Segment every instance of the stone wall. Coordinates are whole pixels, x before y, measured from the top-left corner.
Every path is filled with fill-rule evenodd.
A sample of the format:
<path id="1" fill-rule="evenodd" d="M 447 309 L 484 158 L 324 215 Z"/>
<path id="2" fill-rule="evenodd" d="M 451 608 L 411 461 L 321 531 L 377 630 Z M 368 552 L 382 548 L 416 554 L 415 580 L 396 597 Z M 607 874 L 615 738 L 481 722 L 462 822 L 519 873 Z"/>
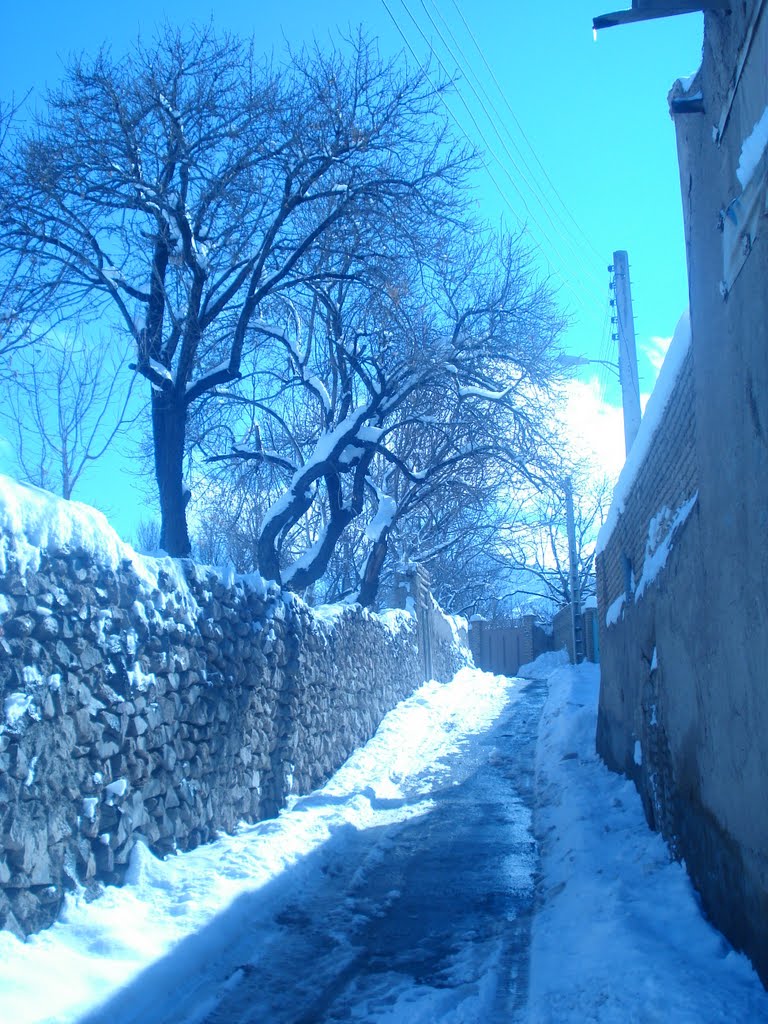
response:
<path id="1" fill-rule="evenodd" d="M 0 923 L 21 935 L 52 923 L 67 888 L 82 884 L 97 892 L 103 883 L 120 882 L 135 842 L 142 837 L 158 855 L 192 848 L 237 825 L 276 814 L 289 793 L 303 793 L 321 784 L 356 748 L 370 738 L 384 715 L 424 680 L 415 616 L 400 611 L 377 617 L 357 607 L 327 609 L 315 615 L 302 602 L 255 577 L 227 581 L 188 562 L 125 559 L 108 566 L 84 550 L 60 553 L 42 550 L 31 563 L 12 550 L 0 560 Z M 433 676 L 447 680 L 466 660 L 451 624 L 433 607 Z"/>

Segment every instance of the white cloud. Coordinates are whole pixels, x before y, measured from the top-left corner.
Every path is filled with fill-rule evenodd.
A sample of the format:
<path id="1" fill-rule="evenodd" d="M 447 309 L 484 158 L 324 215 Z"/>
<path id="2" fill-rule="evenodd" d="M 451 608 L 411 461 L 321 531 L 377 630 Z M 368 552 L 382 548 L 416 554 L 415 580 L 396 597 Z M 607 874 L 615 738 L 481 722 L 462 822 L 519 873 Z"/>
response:
<path id="1" fill-rule="evenodd" d="M 561 419 L 563 434 L 575 458 L 592 464 L 596 475 L 605 474 L 616 479 L 625 460 L 623 416 L 621 408 L 603 401 L 601 389 L 597 376 L 585 381 L 577 379 L 572 380 L 565 386 L 565 398 Z"/>
<path id="2" fill-rule="evenodd" d="M 587 464 L 595 475 L 604 474 L 616 480 L 625 462 L 625 451 L 623 413 L 620 405 L 604 401 L 604 389 L 596 375 L 587 379 L 573 378 L 566 384 L 560 420 L 562 435 L 576 460 Z M 672 341 L 672 337 L 650 336 L 638 347 L 653 375 L 648 390 L 640 393 L 640 402 L 643 415 L 649 398 Z M 613 393 L 618 395 L 618 389 L 612 388 Z"/>
<path id="3" fill-rule="evenodd" d="M 654 371 L 654 380 L 657 377 L 673 337 L 651 336 L 647 341 L 641 344 L 641 348 Z"/>

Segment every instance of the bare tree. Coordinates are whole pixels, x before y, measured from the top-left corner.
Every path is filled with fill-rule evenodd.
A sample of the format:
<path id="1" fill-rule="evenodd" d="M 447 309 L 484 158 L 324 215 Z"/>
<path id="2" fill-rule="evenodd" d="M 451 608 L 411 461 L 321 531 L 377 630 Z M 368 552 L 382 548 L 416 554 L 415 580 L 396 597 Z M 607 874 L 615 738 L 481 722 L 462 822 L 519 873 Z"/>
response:
<path id="1" fill-rule="evenodd" d="M 389 538 L 391 557 L 381 576 L 381 587 L 385 593 L 392 590 L 394 571 L 417 563 L 423 565 L 430 574 L 432 592 L 442 607 L 449 611 L 469 615 L 482 610 L 499 590 L 498 580 L 503 574 L 504 566 L 495 554 L 499 536 L 505 522 L 509 497 L 504 488 L 490 491 L 483 483 L 475 489 L 466 484 L 433 493 L 421 508 L 418 515 L 412 514 L 397 522 Z"/>
<path id="2" fill-rule="evenodd" d="M 549 487 L 530 495 L 518 520 L 503 533 L 499 552 L 515 570 L 515 585 L 510 589 L 515 599 L 524 596 L 546 600 L 556 609 L 571 603 L 570 567 L 566 523 L 565 493 L 562 484 L 558 481 Z M 606 477 L 597 477 L 582 473 L 574 478 L 574 510 L 576 549 L 579 569 L 579 586 L 582 599 L 596 594 L 595 569 L 595 549 L 598 532 L 604 521 L 611 501 L 613 483 Z"/>
<path id="3" fill-rule="evenodd" d="M 393 529 L 403 536 L 428 519 L 435 525 L 425 550 L 425 535 L 412 545 L 411 557 L 424 561 L 460 542 L 460 530 L 448 538 L 444 509 L 491 502 L 494 494 L 518 477 L 533 478 L 551 457 L 548 408 L 561 318 L 546 287 L 536 281 L 521 239 L 480 237 L 475 240 L 463 229 L 460 238 L 443 238 L 438 260 L 399 261 L 397 277 L 388 279 L 370 265 L 357 271 L 351 259 L 338 269 L 333 286 L 314 283 L 303 305 L 273 306 L 256 328 L 273 340 L 275 356 L 253 376 L 273 383 L 267 397 L 233 388 L 212 393 L 211 400 L 248 411 L 225 422 L 231 436 L 229 454 L 210 454 L 211 463 L 249 464 L 263 479 L 251 486 L 275 498 L 262 512 L 256 558 L 261 573 L 299 590 L 314 585 L 325 572 L 342 536 L 359 517 L 364 522 L 351 549 L 363 555 L 354 592 L 362 603 L 373 604 Z M 224 438 L 202 427 L 199 442 L 219 452 Z"/>
<path id="4" fill-rule="evenodd" d="M 156 519 L 144 518 L 137 523 L 133 543 L 136 550 L 143 554 L 153 555 L 160 549 L 160 524 Z"/>
<path id="5" fill-rule="evenodd" d="M 88 466 L 103 457 L 116 438 L 133 422 L 138 414 L 131 406 L 134 375 L 126 372 L 126 358 L 110 351 L 107 343 L 97 347 L 84 341 L 82 337 L 49 336 L 46 346 L 17 351 L 14 367 L 3 388 L 6 405 L 3 416 L 8 426 L 19 471 L 29 482 L 56 492 L 68 500 Z"/>
<path id="6" fill-rule="evenodd" d="M 24 286 L 28 284 L 24 259 L 17 253 L 1 252 L 0 257 L 0 382 L 16 373 L 17 354 L 30 346 L 46 333 L 38 321 L 41 312 L 40 297 L 35 290 Z M 14 103 L 4 103 L 0 101 L 0 159 L 8 150 L 18 105 Z M 5 199 L 0 192 L 0 223 L 6 216 Z"/>
<path id="7" fill-rule="evenodd" d="M 207 28 L 183 34 L 167 28 L 152 47 L 139 42 L 127 57 L 115 61 L 107 51 L 73 63 L 62 86 L 49 94 L 46 108 L 30 131 L 19 134 L 3 155 L 0 176 L 3 205 L 0 258 L 20 260 L 24 294 L 53 302 L 58 318 L 89 314 L 126 331 L 136 347 L 136 370 L 150 385 L 155 470 L 162 518 L 161 546 L 176 556 L 190 552 L 185 510 L 190 496 L 184 472 L 188 412 L 203 396 L 240 378 L 244 355 L 271 336 L 259 326 L 265 306 L 299 288 L 325 284 L 345 261 L 336 257 L 331 266 L 317 253 L 362 253 L 376 246 L 382 222 L 399 223 L 404 240 L 427 218 L 454 216 L 467 157 L 450 143 L 437 96 L 423 71 L 412 75 L 382 61 L 362 37 L 339 49 L 293 52 L 279 69 L 254 59 L 253 47 Z M 263 549 L 269 575 L 279 576 L 267 553 L 285 523 L 274 513 Z"/>

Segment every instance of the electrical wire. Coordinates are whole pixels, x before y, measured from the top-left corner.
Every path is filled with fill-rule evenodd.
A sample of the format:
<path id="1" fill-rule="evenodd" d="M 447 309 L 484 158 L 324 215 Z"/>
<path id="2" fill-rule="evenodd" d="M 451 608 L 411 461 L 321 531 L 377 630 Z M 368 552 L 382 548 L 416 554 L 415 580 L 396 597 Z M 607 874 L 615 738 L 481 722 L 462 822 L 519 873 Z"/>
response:
<path id="1" fill-rule="evenodd" d="M 514 178 L 505 166 L 489 143 L 475 116 L 464 98 L 457 88 L 456 93 L 486 149 L 509 179 L 510 183 L 520 199 L 527 214 L 561 259 L 562 255 L 547 234 L 533 213 L 524 195 Z M 450 80 L 451 76 L 441 57 L 437 54 L 429 40 L 408 8 L 404 0 L 400 0 L 401 5 L 411 20 L 443 72 Z M 473 142 L 448 106 L 452 118 L 470 143 Z M 515 169 L 519 170 L 515 163 Z"/>
<path id="2" fill-rule="evenodd" d="M 505 173 L 533 223 L 561 262 L 565 263 L 562 253 L 534 215 L 514 178 L 490 145 L 475 116 L 460 91 L 456 90 L 458 97 L 472 123 L 490 154 Z M 403 0 L 400 0 L 402 7 L 443 72 L 450 79 L 450 75 L 440 55 L 436 53 L 430 41 Z M 386 0 L 381 1 L 394 25 L 417 64 L 428 77 L 428 72 L 424 67 Z M 584 294 L 576 290 L 572 281 L 563 271 L 553 267 L 540 243 L 538 247 L 549 267 L 550 271 L 556 273 L 573 294 L 583 309 Z M 520 225 L 525 227 L 508 195 L 501 187 L 485 159 L 481 157 L 483 165 L 496 189 Z M 436 93 L 440 98 L 449 115 L 470 144 L 474 144 L 468 133 L 446 101 L 441 91 L 436 89 Z"/>
<path id="3" fill-rule="evenodd" d="M 488 62 L 471 28 L 468 24 L 456 1 L 452 0 L 453 5 L 466 29 L 483 63 L 491 77 L 510 115 L 521 134 L 546 180 L 568 216 L 584 240 L 601 263 L 603 258 L 579 224 L 557 189 L 524 130 L 513 109 L 492 68 Z"/>
<path id="4" fill-rule="evenodd" d="M 420 0 L 421 6 L 452 60 L 456 63 L 457 69 L 465 75 L 468 84 L 493 130 L 514 167 L 541 207 L 553 229 L 560 239 L 570 250 L 579 266 L 598 287 L 600 282 L 593 270 L 585 263 L 579 250 L 554 205 L 536 182 L 537 173 L 533 169 L 507 126 L 507 121 L 502 115 L 473 68 L 460 43 L 433 0 L 430 2 L 460 55 L 461 61 L 450 47 L 425 5 L 425 0 Z M 505 104 L 551 188 L 587 243 L 602 264 L 602 259 L 568 210 L 531 145 L 492 71 L 485 57 L 480 54 L 504 100 Z M 500 127 L 504 131 L 525 169 L 533 180 L 533 185 L 522 171 L 502 136 Z M 477 48 L 477 43 L 462 14 L 462 20 Z M 491 117 L 484 105 L 483 99 L 495 116 Z M 473 79 L 482 95 L 482 100 L 474 84 Z"/>

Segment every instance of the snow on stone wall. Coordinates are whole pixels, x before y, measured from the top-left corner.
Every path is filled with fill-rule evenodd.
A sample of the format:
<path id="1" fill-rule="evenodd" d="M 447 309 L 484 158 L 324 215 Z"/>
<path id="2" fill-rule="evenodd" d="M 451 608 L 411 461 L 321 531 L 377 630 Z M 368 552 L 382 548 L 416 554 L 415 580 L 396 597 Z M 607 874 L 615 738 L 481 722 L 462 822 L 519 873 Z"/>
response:
<path id="1" fill-rule="evenodd" d="M 314 614 L 303 602 L 254 576 L 229 581 L 190 562 L 144 559 L 132 553 L 94 512 L 4 479 L 0 479 L 1 564 L 0 569 L 0 926 L 25 934 L 52 922 L 67 888 L 119 881 L 138 836 L 160 855 L 191 848 L 238 824 L 274 815 L 292 793 L 304 793 L 320 784 L 374 731 L 385 714 L 424 680 L 415 617 L 395 611 L 382 618 L 354 606 Z M 433 657 L 434 677 L 448 680 L 466 658 L 444 627 Z"/>

